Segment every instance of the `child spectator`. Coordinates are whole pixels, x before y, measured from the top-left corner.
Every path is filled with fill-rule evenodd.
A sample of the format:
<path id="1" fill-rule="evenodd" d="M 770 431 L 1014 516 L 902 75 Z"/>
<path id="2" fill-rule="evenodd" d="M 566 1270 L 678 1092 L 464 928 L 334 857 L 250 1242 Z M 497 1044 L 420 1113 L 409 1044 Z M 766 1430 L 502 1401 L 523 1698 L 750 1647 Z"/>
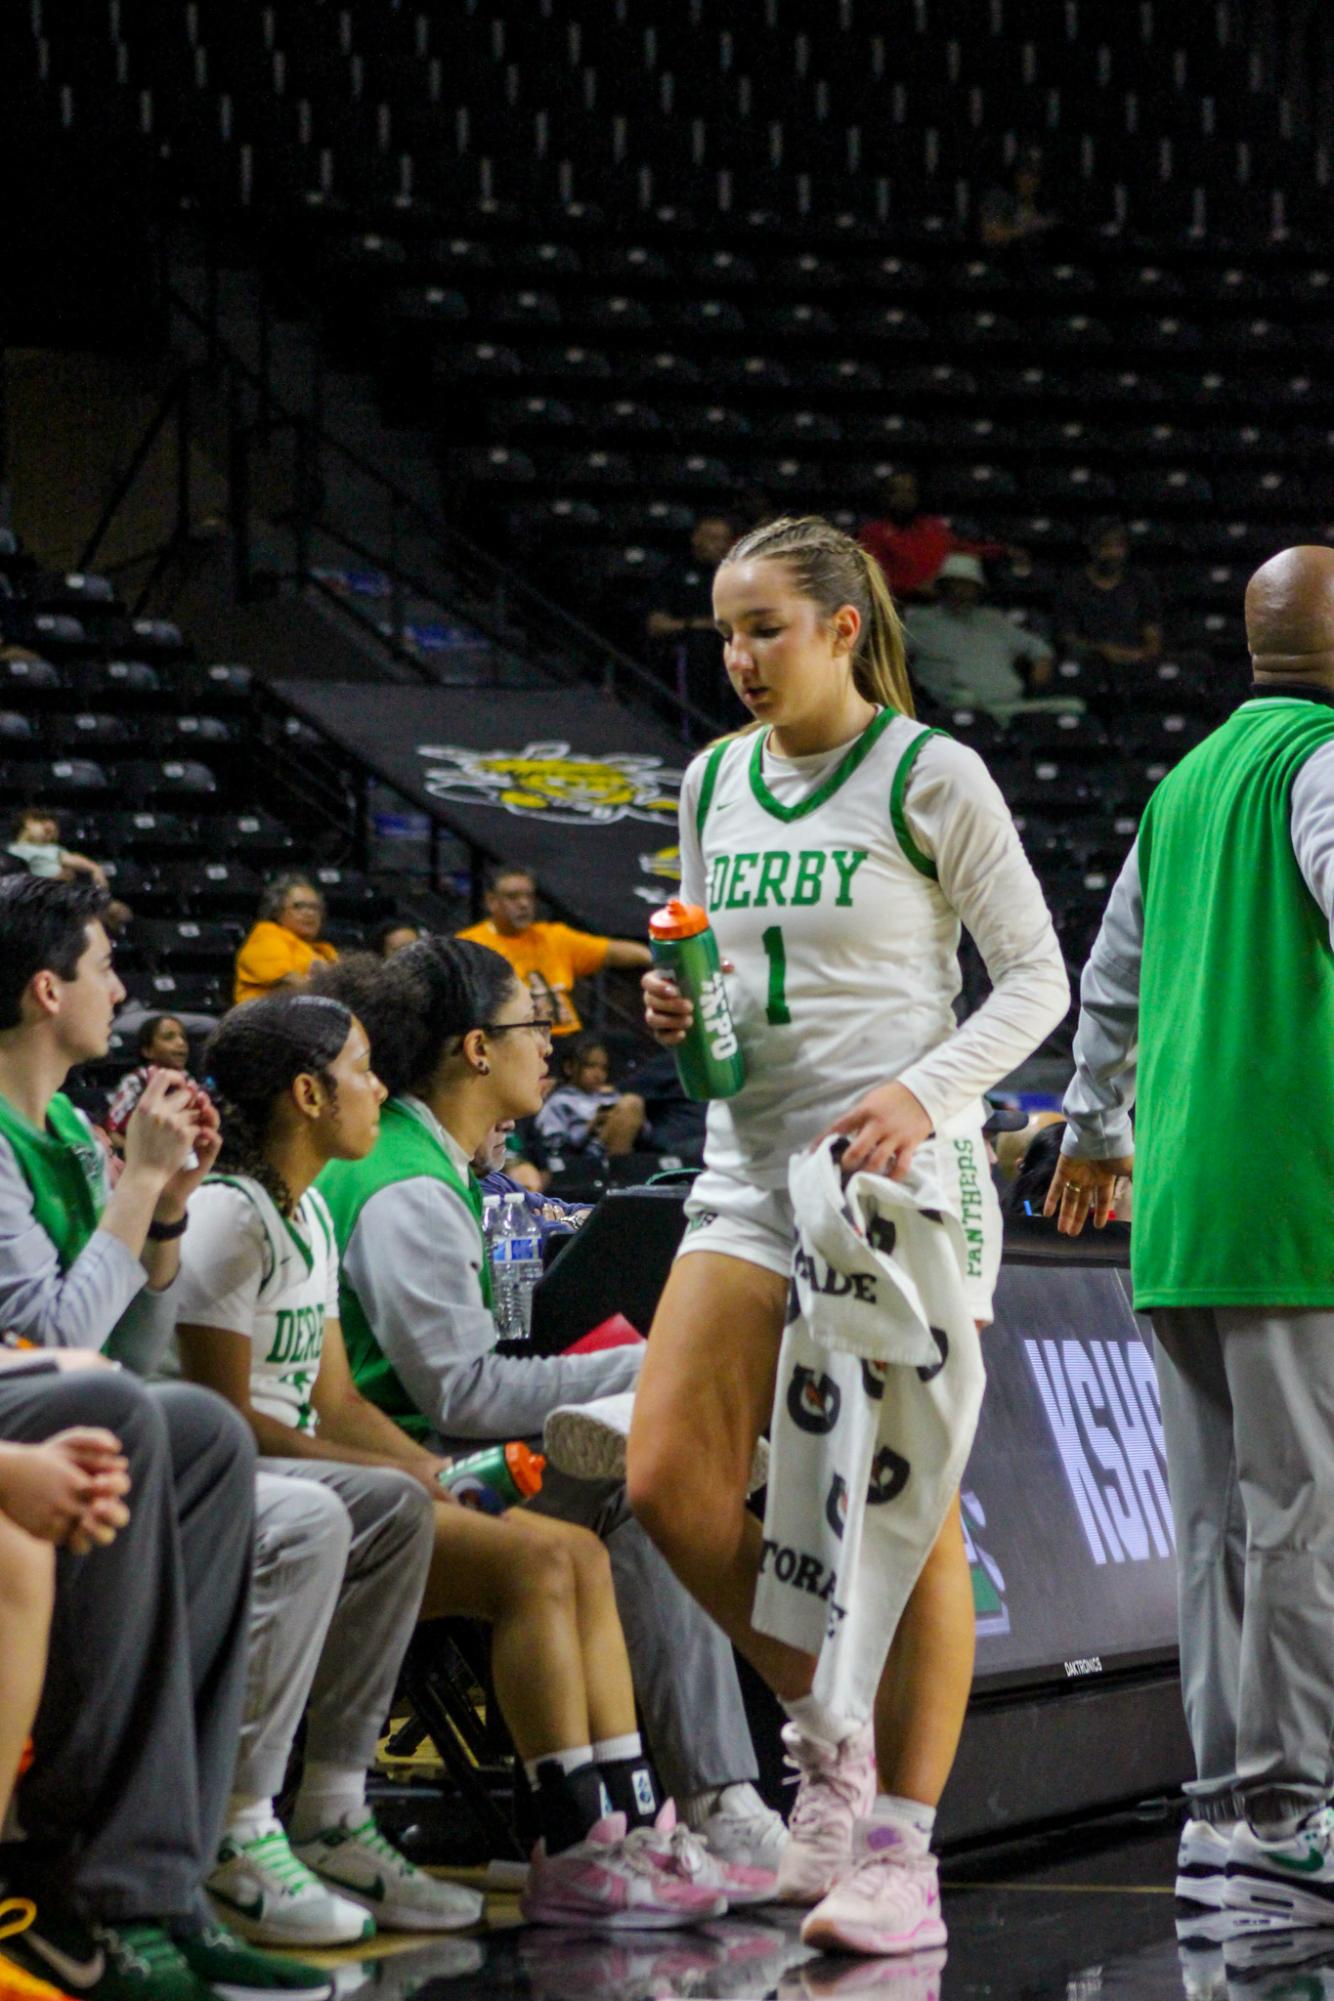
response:
<path id="1" fill-rule="evenodd" d="M 15 816 L 8 853 L 21 861 L 31 874 L 42 878 L 71 880 L 80 875 L 89 876 L 103 888 L 107 888 L 107 879 L 101 865 L 86 856 L 64 848 L 61 844 L 59 819 L 55 814 L 41 806 L 28 806 Z"/>
<path id="2" fill-rule="evenodd" d="M 419 928 L 413 920 L 401 915 L 394 915 L 381 920 L 372 930 L 368 939 L 368 948 L 378 956 L 387 959 L 416 942 L 422 934 Z"/>
<path id="3" fill-rule="evenodd" d="M 121 1079 L 110 1099 L 105 1117 L 105 1129 L 114 1143 L 122 1141 L 126 1127 L 155 1068 L 186 1074 L 189 1054 L 188 1036 L 179 1018 L 168 1014 L 154 1014 L 145 1017 L 138 1027 L 137 1052 L 141 1060 L 138 1066 Z"/>
<path id="4" fill-rule="evenodd" d="M 623 1093 L 610 1083 L 610 1056 L 604 1043 L 594 1035 L 580 1036 L 561 1058 L 562 1079 L 548 1096 L 535 1116 L 534 1125 L 549 1154 L 581 1153 L 593 1146 L 609 1157 L 629 1153 L 643 1137 L 645 1122 L 644 1100 L 634 1093 Z"/>

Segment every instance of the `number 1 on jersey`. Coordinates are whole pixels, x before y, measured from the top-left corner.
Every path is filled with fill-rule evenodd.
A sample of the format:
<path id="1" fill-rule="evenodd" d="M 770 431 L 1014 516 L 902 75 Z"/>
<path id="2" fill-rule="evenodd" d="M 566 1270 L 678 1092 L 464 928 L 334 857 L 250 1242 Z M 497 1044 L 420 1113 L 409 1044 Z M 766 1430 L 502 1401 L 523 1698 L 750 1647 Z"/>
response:
<path id="1" fill-rule="evenodd" d="M 764 931 L 761 942 L 768 960 L 769 970 L 766 1018 L 769 1025 L 788 1025 L 792 1020 L 786 997 L 786 978 L 787 966 L 785 948 L 781 927 L 775 924 Z"/>

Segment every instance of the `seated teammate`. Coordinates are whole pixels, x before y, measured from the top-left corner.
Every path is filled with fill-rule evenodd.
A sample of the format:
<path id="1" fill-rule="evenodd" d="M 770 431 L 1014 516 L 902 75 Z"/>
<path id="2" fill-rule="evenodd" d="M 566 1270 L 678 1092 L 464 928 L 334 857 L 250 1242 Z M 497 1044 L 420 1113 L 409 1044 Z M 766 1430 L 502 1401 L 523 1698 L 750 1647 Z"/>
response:
<path id="1" fill-rule="evenodd" d="M 551 1410 L 629 1390 L 637 1379 L 643 1348 L 549 1358 L 498 1354 L 471 1158 L 492 1127 L 537 1108 L 551 1033 L 525 985 L 497 955 L 473 943 L 430 936 L 384 965 L 360 956 L 317 974 L 313 991 L 341 994 L 367 1026 L 375 1066 L 391 1092 L 376 1150 L 363 1162 L 334 1164 L 321 1179 L 342 1251 L 341 1319 L 355 1381 L 409 1436 L 441 1449 L 539 1434 Z M 622 1482 L 577 1481 L 548 1468 L 542 1491 L 525 1512 L 594 1526 L 608 1548 L 637 1687 L 656 1757 L 690 1827 L 702 1833 L 715 1856 L 745 1867 L 773 1870 L 785 1831 L 749 1783 L 758 1771 L 730 1646 L 669 1572 L 629 1513 Z"/>
<path id="2" fill-rule="evenodd" d="M 180 1347 L 187 1372 L 226 1395 L 252 1426 L 263 1469 L 327 1491 L 337 1530 L 304 1591 L 272 1592 L 260 1577 L 246 1725 L 229 1826 L 208 1888 L 229 1913 L 253 1912 L 251 1936 L 307 1939 L 341 1919 L 328 1889 L 394 1924 L 435 1929 L 480 1917 L 480 1898 L 417 1872 L 379 1833 L 365 1802 L 365 1776 L 430 1573 L 425 1609 L 491 1620 L 496 1692 L 538 1795 L 544 1834 L 524 1897 L 527 1916 L 545 1922 L 680 1924 L 726 1908 L 717 1890 L 696 1888 L 678 1868 L 669 1822 L 655 1830 L 658 1802 L 636 1730 L 634 1699 L 604 1551 L 588 1533 L 514 1513 L 497 1520 L 462 1509 L 439 1486 L 445 1461 L 412 1440 L 352 1385 L 338 1318 L 338 1262 L 328 1209 L 312 1182 L 330 1161 L 355 1162 L 374 1146 L 384 1090 L 370 1068 L 367 1036 L 351 1013 L 333 998 L 300 993 L 259 999 L 234 1012 L 217 1030 L 207 1057 L 225 1115 L 222 1171 L 195 1195 L 180 1290 Z M 309 1691 L 308 1755 L 289 1847 L 271 1804 Z M 626 1814 L 648 1824 L 647 1838 L 627 1834 Z M 754 1887 L 737 1871 L 733 1890 Z"/>
<path id="3" fill-rule="evenodd" d="M 36 1903 L 34 1922 L 6 1945 L 8 1956 L 38 1979 L 79 1969 L 79 1992 L 93 2001 L 203 2001 L 214 1984 L 233 2001 L 260 2001 L 277 1992 L 322 2001 L 331 1984 L 318 1970 L 258 1956 L 210 1918 L 199 1893 L 231 1781 L 244 1678 L 253 1494 L 253 1447 L 242 1425 L 219 1401 L 183 1384 L 148 1391 L 127 1374 L 95 1369 L 36 1382 L 19 1370 L 0 1375 L 0 1439 L 34 1442 L 69 1426 L 99 1426 L 119 1439 L 131 1481 L 132 1516 L 113 1545 L 59 1571 L 48 1675 L 34 1730 L 35 1760 L 20 1793 L 27 1842 L 0 1852 L 0 1889 Z M 103 1348 L 150 1361 L 170 1337 L 179 1240 L 187 1198 L 217 1153 L 217 1117 L 198 1087 L 162 1076 L 149 1083 L 126 1131 L 126 1166 L 108 1197 L 103 1152 L 59 1089 L 72 1065 L 104 1056 L 121 987 L 101 920 L 107 894 L 95 885 L 17 876 L 0 884 L 0 1326 L 43 1348 Z"/>

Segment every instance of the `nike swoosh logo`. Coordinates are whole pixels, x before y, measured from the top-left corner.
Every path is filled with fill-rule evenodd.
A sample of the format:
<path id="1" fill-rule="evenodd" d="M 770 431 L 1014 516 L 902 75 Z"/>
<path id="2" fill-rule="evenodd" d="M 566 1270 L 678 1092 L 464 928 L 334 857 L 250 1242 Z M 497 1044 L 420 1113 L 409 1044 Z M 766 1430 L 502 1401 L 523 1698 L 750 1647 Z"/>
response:
<path id="1" fill-rule="evenodd" d="M 46 1940 L 30 1932 L 25 1941 L 26 1946 L 52 1967 L 66 1986 L 88 1988 L 100 1981 L 106 1970 L 105 1956 L 99 1948 L 86 1962 L 72 1959 Z"/>
<path id="2" fill-rule="evenodd" d="M 380 1902 L 386 1897 L 386 1887 L 382 1876 L 377 1875 L 371 1883 L 357 1882 L 338 1876 L 325 1868 L 319 1872 L 324 1880 L 333 1885 Z"/>
<path id="3" fill-rule="evenodd" d="M 1300 1859 L 1279 1855 L 1274 1855 L 1266 1858 L 1273 1864 L 1284 1869 L 1298 1873 L 1315 1873 L 1323 1866 L 1324 1856 L 1320 1850 L 1308 1850 L 1305 1856 Z"/>
<path id="4" fill-rule="evenodd" d="M 264 1898 L 261 1893 L 251 1900 L 247 1901 L 232 1897 L 210 1886 L 209 1895 L 246 1918 L 257 1919 L 264 1914 Z"/>

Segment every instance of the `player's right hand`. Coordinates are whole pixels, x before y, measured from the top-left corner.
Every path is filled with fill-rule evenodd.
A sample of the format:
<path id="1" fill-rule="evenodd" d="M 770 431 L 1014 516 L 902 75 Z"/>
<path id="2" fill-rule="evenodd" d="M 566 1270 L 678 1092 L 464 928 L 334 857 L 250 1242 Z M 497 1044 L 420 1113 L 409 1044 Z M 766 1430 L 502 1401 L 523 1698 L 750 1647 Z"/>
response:
<path id="1" fill-rule="evenodd" d="M 683 1041 L 692 1023 L 694 1014 L 693 1003 L 681 994 L 675 982 L 667 973 L 655 968 L 644 973 L 641 982 L 644 995 L 645 1021 L 650 1034 L 661 1046 L 672 1047 Z"/>

